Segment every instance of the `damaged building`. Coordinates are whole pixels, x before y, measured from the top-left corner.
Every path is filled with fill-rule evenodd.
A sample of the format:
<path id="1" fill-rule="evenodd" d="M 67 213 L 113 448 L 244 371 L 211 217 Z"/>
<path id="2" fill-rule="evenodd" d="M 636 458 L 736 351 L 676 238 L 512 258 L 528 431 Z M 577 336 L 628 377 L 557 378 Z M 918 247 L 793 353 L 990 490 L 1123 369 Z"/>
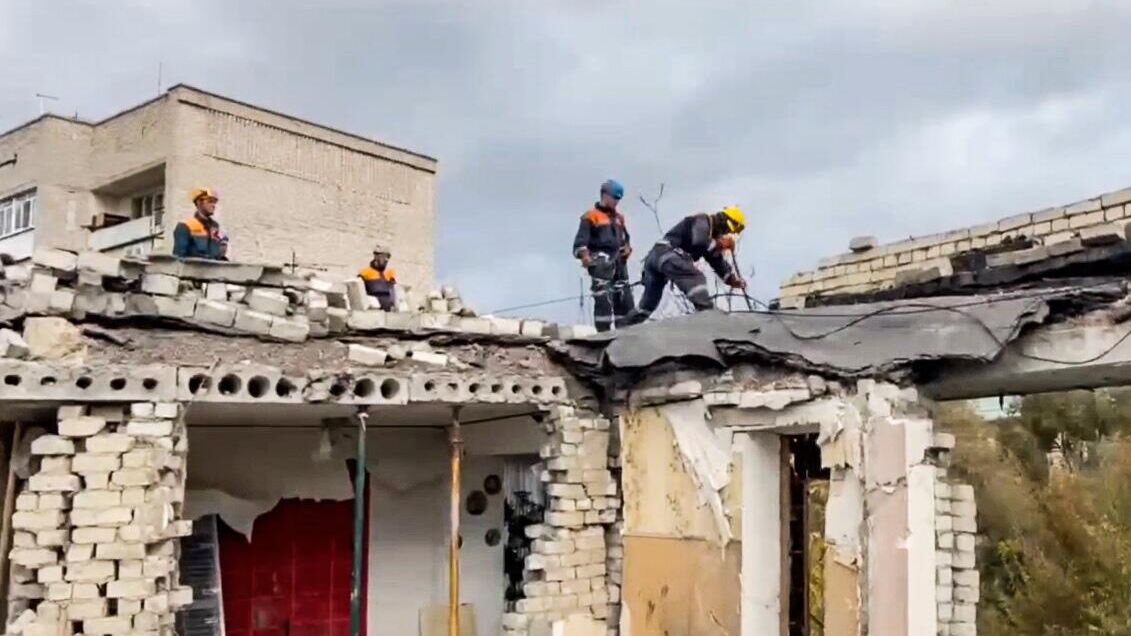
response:
<path id="1" fill-rule="evenodd" d="M 823 633 L 841 635 L 976 634 L 976 492 L 946 472 L 954 438 L 934 429 L 934 401 L 1128 383 L 1127 271 L 1131 254 L 1121 223 L 1127 191 L 1058 209 L 1069 232 L 1055 241 L 1031 229 L 1047 211 L 965 232 L 949 251 L 868 245 L 789 283 L 790 309 L 692 315 L 599 335 L 587 328 L 473 314 L 451 289 L 436 290 L 400 312 L 374 311 L 359 280 L 296 274 L 282 267 L 39 248 L 29 264 L 5 267 L 0 311 L 0 405 L 7 472 L 0 546 L 8 634 L 341 634 L 802 635 L 810 633 L 808 533 L 821 532 L 830 548 L 823 564 Z M 804 489 L 816 480 L 829 484 L 824 528 L 809 528 Z"/>

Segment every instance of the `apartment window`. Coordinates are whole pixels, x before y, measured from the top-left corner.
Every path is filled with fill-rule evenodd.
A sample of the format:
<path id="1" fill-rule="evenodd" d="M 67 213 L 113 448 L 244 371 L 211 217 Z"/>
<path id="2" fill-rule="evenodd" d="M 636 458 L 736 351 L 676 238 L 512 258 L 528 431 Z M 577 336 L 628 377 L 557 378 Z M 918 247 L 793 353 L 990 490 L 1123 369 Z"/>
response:
<path id="1" fill-rule="evenodd" d="M 36 201 L 35 191 L 30 191 L 0 200 L 0 238 L 18 234 L 34 228 Z"/>
<path id="2" fill-rule="evenodd" d="M 164 195 L 163 191 L 153 191 L 132 197 L 131 201 L 133 218 L 154 217 L 159 223 L 162 218 L 164 210 Z"/>

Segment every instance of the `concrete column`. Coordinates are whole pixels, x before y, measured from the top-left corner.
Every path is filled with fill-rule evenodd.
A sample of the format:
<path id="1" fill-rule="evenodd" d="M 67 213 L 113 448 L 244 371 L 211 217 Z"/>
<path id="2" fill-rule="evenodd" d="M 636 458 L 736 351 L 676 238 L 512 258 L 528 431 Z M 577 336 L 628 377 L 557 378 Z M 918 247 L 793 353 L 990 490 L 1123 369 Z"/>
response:
<path id="1" fill-rule="evenodd" d="M 879 384 L 862 387 L 867 403 L 864 452 L 864 498 L 866 545 L 866 583 L 862 592 L 867 600 L 867 634 L 875 636 L 913 636 L 938 633 L 935 578 L 935 494 L 936 469 L 927 453 L 933 442 L 933 423 L 915 407 L 915 396 L 890 385 Z"/>
<path id="2" fill-rule="evenodd" d="M 750 433 L 737 435 L 735 441 L 742 455 L 742 553 L 741 576 L 741 636 L 766 636 L 782 633 L 783 620 L 782 559 L 786 547 L 782 542 L 781 460 L 781 437 L 772 433 Z"/>

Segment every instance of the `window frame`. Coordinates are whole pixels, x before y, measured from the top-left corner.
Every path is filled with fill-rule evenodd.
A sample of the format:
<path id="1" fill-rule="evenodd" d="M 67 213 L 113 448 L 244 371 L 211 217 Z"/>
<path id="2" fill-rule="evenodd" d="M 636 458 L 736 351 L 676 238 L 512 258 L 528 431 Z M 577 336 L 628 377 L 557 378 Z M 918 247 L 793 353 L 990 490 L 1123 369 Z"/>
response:
<path id="1" fill-rule="evenodd" d="M 37 193 L 35 189 L 23 191 L 7 197 L 0 198 L 0 239 L 18 235 L 35 229 L 37 213 Z"/>

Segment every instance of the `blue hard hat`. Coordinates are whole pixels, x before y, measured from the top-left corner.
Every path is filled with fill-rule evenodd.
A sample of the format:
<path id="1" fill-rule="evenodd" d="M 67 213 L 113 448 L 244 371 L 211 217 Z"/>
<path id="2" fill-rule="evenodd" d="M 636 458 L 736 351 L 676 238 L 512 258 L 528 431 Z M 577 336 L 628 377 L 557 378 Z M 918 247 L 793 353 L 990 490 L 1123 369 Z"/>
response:
<path id="1" fill-rule="evenodd" d="M 601 194 L 608 194 L 618 200 L 623 198 L 624 192 L 623 186 L 615 180 L 610 179 L 603 183 L 600 190 Z"/>

